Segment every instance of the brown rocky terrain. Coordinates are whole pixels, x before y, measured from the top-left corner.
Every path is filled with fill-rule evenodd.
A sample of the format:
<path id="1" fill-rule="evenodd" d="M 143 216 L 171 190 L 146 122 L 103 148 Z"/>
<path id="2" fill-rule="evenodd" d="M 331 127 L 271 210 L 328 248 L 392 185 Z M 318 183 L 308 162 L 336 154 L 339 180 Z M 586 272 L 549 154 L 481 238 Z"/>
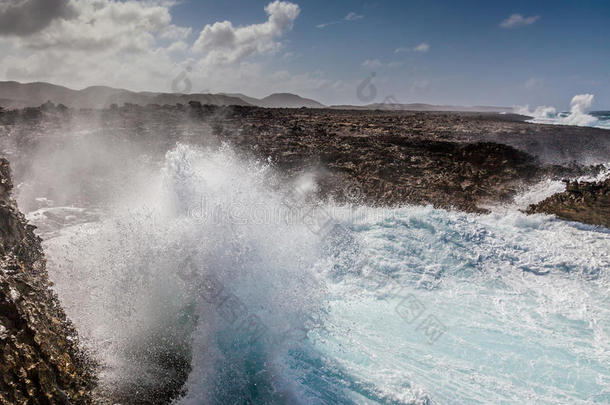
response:
<path id="1" fill-rule="evenodd" d="M 79 127 L 94 127 L 108 140 L 124 145 L 128 142 L 142 146 L 151 156 L 150 162 L 160 161 L 164 153 L 178 142 L 210 146 L 226 142 L 246 155 L 263 160 L 269 159 L 287 176 L 294 176 L 306 169 L 316 173 L 322 197 L 332 196 L 340 201 L 345 198 L 345 187 L 356 188 L 363 201 L 374 205 L 425 204 L 474 212 L 484 211 L 484 206 L 509 200 L 523 188 L 545 177 L 561 178 L 586 173 L 591 165 L 610 161 L 610 131 L 592 128 L 533 124 L 524 122 L 525 117 L 510 114 L 383 111 L 358 111 L 314 109 L 269 109 L 239 106 L 221 107 L 191 102 L 190 105 L 151 105 L 144 107 L 133 105 L 102 111 L 85 110 L 27 109 L 0 114 L 0 147 L 14 156 L 16 170 L 22 174 L 32 162 L 23 158 L 50 138 L 54 145 L 60 145 Z"/>
<path id="2" fill-rule="evenodd" d="M 91 392 L 94 382 L 92 367 L 85 354 L 79 347 L 76 333 L 62 310 L 57 298 L 51 290 L 45 267 L 45 260 L 39 238 L 33 234 L 33 228 L 18 210 L 10 194 L 13 187 L 7 160 L 0 158 L 0 354 L 0 404 L 86 404 L 91 402 Z"/>
<path id="3" fill-rule="evenodd" d="M 566 181 L 566 188 L 565 192 L 556 194 L 528 208 L 527 213 L 540 213 L 553 214 L 560 218 L 572 221 L 576 221 L 588 224 L 602 225 L 610 229 L 610 177 L 604 181 L 596 182 L 590 182 Z"/>

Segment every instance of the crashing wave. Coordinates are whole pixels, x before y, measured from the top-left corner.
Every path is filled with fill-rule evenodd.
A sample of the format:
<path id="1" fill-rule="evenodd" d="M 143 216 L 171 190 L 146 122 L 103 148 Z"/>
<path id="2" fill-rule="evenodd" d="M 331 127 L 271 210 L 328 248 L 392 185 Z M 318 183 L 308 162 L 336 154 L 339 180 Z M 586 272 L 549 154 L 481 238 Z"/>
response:
<path id="1" fill-rule="evenodd" d="M 557 112 L 556 108 L 551 106 L 539 106 L 531 111 L 529 105 L 523 106 L 515 107 L 515 112 L 519 114 L 534 117 L 528 122 L 550 124 L 569 125 L 598 127 L 607 127 L 607 123 L 602 122 L 593 115 L 588 114 L 588 111 L 592 105 L 595 97 L 593 94 L 580 94 L 574 96 L 570 103 L 570 112 Z"/>

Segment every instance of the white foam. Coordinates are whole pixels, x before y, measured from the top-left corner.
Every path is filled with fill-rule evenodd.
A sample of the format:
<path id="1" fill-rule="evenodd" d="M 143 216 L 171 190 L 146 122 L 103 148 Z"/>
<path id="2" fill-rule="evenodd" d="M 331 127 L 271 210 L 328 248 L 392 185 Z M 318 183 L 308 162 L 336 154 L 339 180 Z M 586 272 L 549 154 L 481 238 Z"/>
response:
<path id="1" fill-rule="evenodd" d="M 466 214 L 425 207 L 405 207 L 394 210 L 326 205 L 313 216 L 330 215 L 350 230 L 339 238 L 313 233 L 312 223 L 271 220 L 261 213 L 277 212 L 286 220 L 285 205 L 301 203 L 266 187 L 277 180 L 270 165 L 242 161 L 228 148 L 210 152 L 181 145 L 167 154 L 163 171 L 99 221 L 63 228 L 61 235 L 46 241 L 51 276 L 63 304 L 84 339 L 105 366 L 102 382 L 108 386 L 146 389 L 162 383 L 167 366 L 162 355 L 192 358 L 192 369 L 181 404 L 220 403 L 458 403 L 546 403 L 550 404 L 604 402 L 610 394 L 610 355 L 608 351 L 610 311 L 607 300 L 610 274 L 610 231 L 556 220 L 546 215 L 525 215 L 513 209 L 487 215 Z M 208 299 L 210 276 L 243 305 L 229 310 Z M 417 322 L 406 322 L 395 308 L 411 295 L 426 308 Z M 251 331 L 228 319 L 234 316 L 242 321 L 254 314 L 264 325 L 264 339 L 249 341 Z M 434 315 L 447 331 L 431 344 L 420 322 Z M 540 198 L 556 186 L 553 182 L 522 198 L 523 204 Z M 297 185 L 306 191 L 316 190 L 310 177 L 302 177 Z M 193 268 L 184 273 L 184 258 L 192 257 Z M 297 340 L 293 332 L 305 332 Z"/>
<path id="2" fill-rule="evenodd" d="M 245 364 L 252 355 L 272 369 L 295 341 L 284 341 L 285 334 L 313 327 L 324 306 L 324 286 L 316 282 L 316 275 L 302 269 L 312 269 L 317 257 L 316 238 L 304 224 L 270 223 L 250 220 L 259 208 L 270 209 L 282 207 L 281 196 L 270 192 L 264 185 L 272 177 L 269 166 L 241 161 L 227 148 L 217 152 L 207 152 L 181 145 L 167 154 L 166 163 L 160 175 L 150 180 L 139 201 L 131 199 L 126 207 L 118 206 L 100 222 L 64 228 L 60 236 L 46 241 L 49 259 L 49 271 L 68 314 L 87 344 L 99 357 L 105 370 L 102 381 L 105 386 L 148 391 L 161 382 L 167 365 L 157 361 L 161 353 L 171 356 L 194 358 L 185 403 L 199 403 L 230 398 L 234 394 L 247 389 L 253 375 Z M 207 282 L 212 279 L 224 286 L 223 293 L 233 298 L 222 307 L 205 301 L 201 295 Z M 252 346 L 232 347 L 239 339 L 248 340 L 253 332 L 238 325 L 254 317 L 259 320 L 264 333 L 254 354 Z M 225 213 L 216 221 L 194 215 L 202 199 L 212 210 Z M 186 257 L 191 257 L 194 271 L 182 276 Z M 278 376 L 267 381 L 268 385 L 280 390 L 282 378 Z M 223 388 L 229 373 L 233 380 Z"/>
<path id="3" fill-rule="evenodd" d="M 529 105 L 523 106 L 519 106 L 514 109 L 516 113 L 533 117 L 534 118 L 528 122 L 563 125 L 588 126 L 595 126 L 606 127 L 606 124 L 602 123 L 595 117 L 587 113 L 594 101 L 594 94 L 580 94 L 574 96 L 570 103 L 570 112 L 564 113 L 558 113 L 554 107 L 546 106 L 540 106 L 531 111 Z"/>
<path id="4" fill-rule="evenodd" d="M 398 210 L 394 218 L 361 228 L 358 235 L 373 272 L 386 275 L 398 288 L 381 287 L 376 277 L 346 277 L 331 290 L 339 299 L 331 301 L 329 323 L 333 332 L 318 348 L 328 357 L 335 359 L 364 385 L 368 383 L 379 390 L 410 401 L 417 390 L 438 403 L 511 403 L 584 404 L 607 399 L 610 392 L 610 356 L 605 343 L 610 337 L 607 321 L 610 315 L 607 299 L 610 277 L 610 233 L 555 220 L 543 215 L 528 216 L 517 212 L 509 214 L 472 215 L 413 207 Z M 400 302 L 413 296 L 424 308 L 420 317 L 412 322 L 396 313 Z M 430 344 L 423 322 L 434 316 L 447 330 L 439 339 Z"/>

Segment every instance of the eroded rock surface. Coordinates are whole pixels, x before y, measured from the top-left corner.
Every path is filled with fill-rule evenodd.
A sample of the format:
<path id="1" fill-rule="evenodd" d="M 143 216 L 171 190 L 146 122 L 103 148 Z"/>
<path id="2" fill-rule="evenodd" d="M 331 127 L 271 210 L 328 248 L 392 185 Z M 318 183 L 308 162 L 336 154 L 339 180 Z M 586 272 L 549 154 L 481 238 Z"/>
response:
<path id="1" fill-rule="evenodd" d="M 189 105 L 152 105 L 144 107 L 131 105 L 100 111 L 87 110 L 47 111 L 32 109 L 10 111 L 0 114 L 0 150 L 11 152 L 17 174 L 32 171 L 34 151 L 53 149 L 60 150 L 82 138 L 79 133 L 98 133 L 101 140 L 125 150 L 131 148 L 153 165 L 163 161 L 164 154 L 179 142 L 214 148 L 225 142 L 244 155 L 273 163 L 284 176 L 293 178 L 305 172 L 313 173 L 322 198 L 331 197 L 339 201 L 355 195 L 361 199 L 356 202 L 382 206 L 395 206 L 403 204 L 431 204 L 437 207 L 483 213 L 488 206 L 509 201 L 521 191 L 546 178 L 558 179 L 583 175 L 589 166 L 608 162 L 610 158 L 610 131 L 596 128 L 536 124 L 524 122 L 528 117 L 509 114 L 388 111 L 359 111 L 316 109 L 269 109 L 239 106 L 218 107 L 194 102 Z M 122 176 L 129 175 L 129 170 L 124 170 L 116 179 L 92 181 L 89 175 L 95 168 L 83 165 L 70 180 L 81 193 L 64 201 L 46 184 L 37 184 L 37 195 L 60 198 L 58 204 L 86 206 L 92 201 L 100 202 L 106 197 L 108 188 L 122 183 Z M 121 153 L 112 149 L 111 157 Z M 113 171 L 104 167 L 103 175 Z M 40 158 L 35 164 L 41 170 Z M 130 156 L 120 161 L 130 162 Z"/>
<path id="2" fill-rule="evenodd" d="M 19 212 L 11 195 L 12 183 L 7 159 L 0 159 L 0 353 L 0 404 L 91 404 L 90 392 L 95 382 L 92 373 L 93 366 L 79 347 L 76 333 L 59 304 L 57 298 L 51 290 L 45 267 L 45 260 L 39 239 L 33 232 L 34 226 L 28 225 L 24 216 Z"/>
<path id="3" fill-rule="evenodd" d="M 528 213 L 540 213 L 553 214 L 560 218 L 568 220 L 581 222 L 594 225 L 602 225 L 610 229 L 610 178 L 599 182 L 566 182 L 566 188 L 565 192 L 556 194 L 528 208 Z"/>

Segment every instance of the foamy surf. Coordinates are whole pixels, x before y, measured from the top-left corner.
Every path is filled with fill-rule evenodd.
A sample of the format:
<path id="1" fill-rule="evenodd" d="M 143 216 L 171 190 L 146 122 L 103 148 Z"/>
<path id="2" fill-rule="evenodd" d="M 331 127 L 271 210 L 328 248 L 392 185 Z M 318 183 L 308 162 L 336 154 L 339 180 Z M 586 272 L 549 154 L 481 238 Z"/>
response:
<path id="1" fill-rule="evenodd" d="M 555 107 L 547 106 L 539 106 L 530 111 L 529 105 L 514 107 L 515 113 L 533 117 L 529 122 L 536 123 L 562 125 L 567 125 L 586 126 L 610 129 L 610 119 L 604 114 L 589 113 L 594 101 L 595 96 L 592 94 L 580 94 L 574 96 L 570 103 L 570 112 L 558 112 Z"/>
<path id="2" fill-rule="evenodd" d="M 509 403 L 517 400 L 551 404 L 605 403 L 610 400 L 608 273 L 610 269 L 610 231 L 561 221 L 542 215 L 527 216 L 516 210 L 479 216 L 418 206 L 391 210 L 311 204 L 306 192 L 315 188 L 307 177 L 282 191 L 270 165 L 240 160 L 228 147 L 213 152 L 180 145 L 167 154 L 164 167 L 139 193 L 132 193 L 128 204 L 118 204 L 99 221 L 71 224 L 46 242 L 51 277 L 67 312 L 82 337 L 103 365 L 102 384 L 116 392 L 154 392 L 186 378 L 182 397 L 175 399 L 177 404 L 230 403 L 350 404 Z M 325 225 L 340 225 L 338 233 Z"/>

